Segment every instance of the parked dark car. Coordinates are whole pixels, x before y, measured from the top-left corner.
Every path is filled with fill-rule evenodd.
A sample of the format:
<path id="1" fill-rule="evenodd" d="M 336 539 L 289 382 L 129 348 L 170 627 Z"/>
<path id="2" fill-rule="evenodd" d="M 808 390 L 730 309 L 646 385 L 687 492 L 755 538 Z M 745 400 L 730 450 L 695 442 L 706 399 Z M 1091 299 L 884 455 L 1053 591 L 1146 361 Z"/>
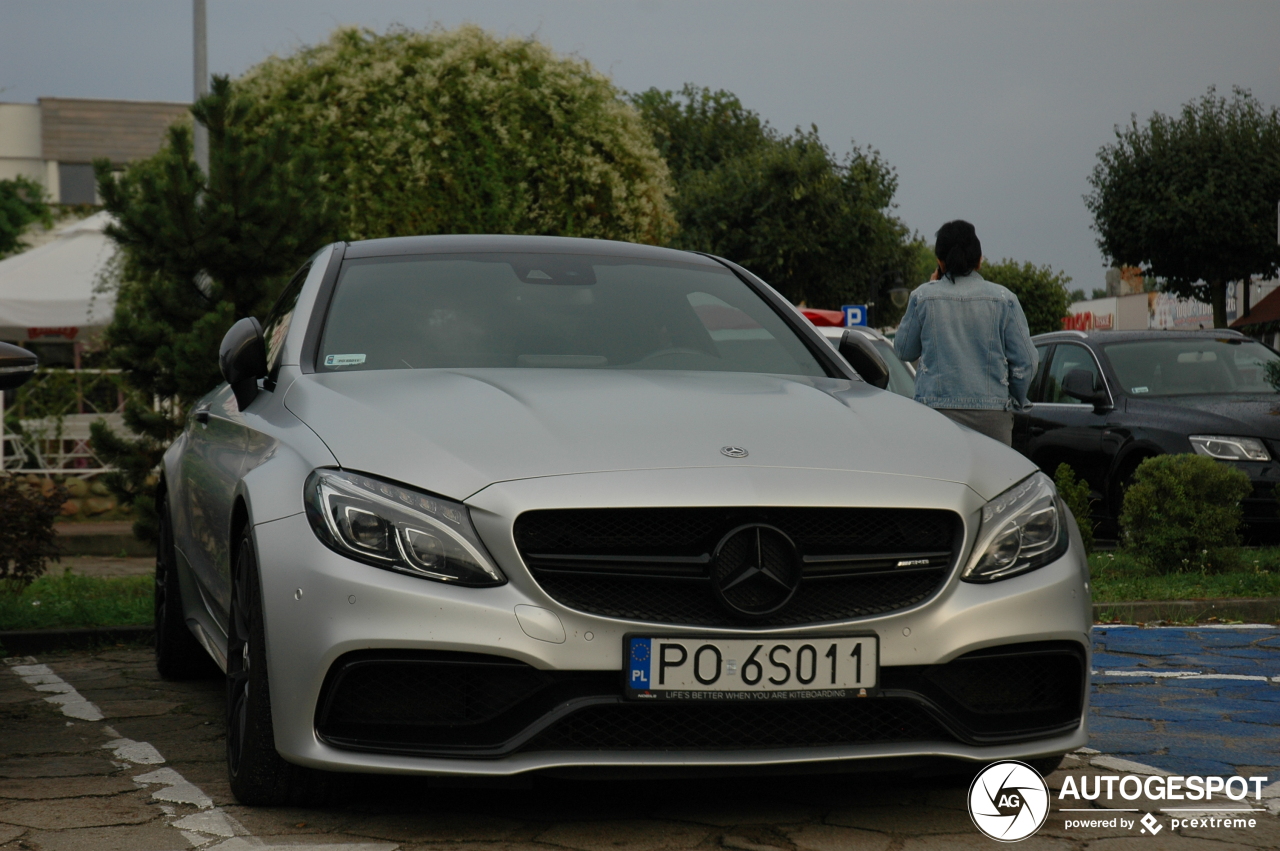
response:
<path id="1" fill-rule="evenodd" d="M 1256 539 L 1280 538 L 1280 514 L 1273 490 L 1280 472 L 1280 395 L 1268 380 L 1267 365 L 1280 359 L 1274 350 L 1233 330 L 1056 332 L 1034 337 L 1040 362 L 1029 396 L 1033 407 L 1015 415 L 1014 447 L 1051 475 L 1065 461 L 1090 485 L 1094 499 L 1094 519 L 1102 533 L 1113 533 L 1125 489 L 1138 465 L 1149 456 L 1170 453 L 1199 453 L 1238 467 L 1250 476 L 1255 488 L 1243 506 L 1248 535 Z"/>

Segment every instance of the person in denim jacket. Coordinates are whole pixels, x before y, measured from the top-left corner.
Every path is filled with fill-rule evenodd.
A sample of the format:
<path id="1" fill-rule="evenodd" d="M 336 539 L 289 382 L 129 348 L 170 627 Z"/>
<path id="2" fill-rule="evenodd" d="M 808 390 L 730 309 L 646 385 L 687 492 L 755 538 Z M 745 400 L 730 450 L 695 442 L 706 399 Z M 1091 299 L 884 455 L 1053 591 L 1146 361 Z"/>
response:
<path id="1" fill-rule="evenodd" d="M 1024 312 L 1016 296 L 1004 287 L 981 277 L 982 248 L 973 225 L 961 220 L 946 223 L 936 234 L 935 252 L 939 263 L 933 279 L 913 291 L 894 340 L 895 353 L 904 361 L 918 360 L 914 399 L 964 425 L 1011 446 L 1014 409 L 1026 406 L 1028 389 L 1037 369 L 1037 354 L 1031 340 Z"/>

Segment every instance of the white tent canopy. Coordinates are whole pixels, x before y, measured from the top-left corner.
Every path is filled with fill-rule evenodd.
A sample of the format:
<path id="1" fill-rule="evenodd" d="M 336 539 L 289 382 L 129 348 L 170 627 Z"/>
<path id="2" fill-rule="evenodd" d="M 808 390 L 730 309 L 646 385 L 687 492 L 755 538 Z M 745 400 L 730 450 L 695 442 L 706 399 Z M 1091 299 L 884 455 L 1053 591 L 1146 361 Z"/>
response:
<path id="1" fill-rule="evenodd" d="M 22 341 L 44 337 L 57 337 L 68 340 L 82 340 L 109 324 L 115 301 L 114 292 L 93 292 L 116 249 L 114 244 L 102 231 L 112 221 L 108 213 L 101 212 L 64 228 L 48 243 L 0 261 L 0 340 Z"/>

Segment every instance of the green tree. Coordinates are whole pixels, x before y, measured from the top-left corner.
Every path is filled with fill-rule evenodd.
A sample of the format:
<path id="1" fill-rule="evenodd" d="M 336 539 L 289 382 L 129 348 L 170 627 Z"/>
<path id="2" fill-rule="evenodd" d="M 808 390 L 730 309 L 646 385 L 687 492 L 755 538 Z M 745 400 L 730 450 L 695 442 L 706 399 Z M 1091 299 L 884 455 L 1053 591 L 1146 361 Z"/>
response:
<path id="1" fill-rule="evenodd" d="M 914 260 L 914 264 L 907 282 L 909 288 L 913 289 L 920 284 L 929 281 L 934 272 L 938 270 L 938 261 L 932 244 L 927 243 L 921 238 L 916 238 L 911 244 Z"/>
<path id="2" fill-rule="evenodd" d="M 985 279 L 1003 285 L 1017 296 L 1026 316 L 1031 334 L 1039 334 L 1062 329 L 1062 319 L 1066 316 L 1070 297 L 1067 286 L 1073 280 L 1063 272 L 1054 272 L 1048 265 L 1038 267 L 1028 262 L 1019 263 L 1007 258 L 997 263 L 984 263 L 980 273 Z"/>
<path id="3" fill-rule="evenodd" d="M 93 426 L 93 445 L 98 455 L 118 469 L 106 482 L 123 502 L 134 504 L 139 513 L 135 531 L 140 537 L 155 538 L 154 503 L 148 481 L 166 448 L 183 429 L 189 404 L 220 383 L 217 355 L 222 336 L 237 319 L 265 314 L 290 274 L 317 248 L 338 236 L 337 213 L 328 202 L 313 150 L 283 124 L 259 133 L 261 118 L 226 78 L 214 78 L 211 94 L 194 104 L 191 113 L 209 129 L 209 173 L 204 175 L 193 160 L 191 126 L 179 123 L 169 129 L 165 146 L 154 157 L 134 163 L 117 181 L 107 160 L 96 162 L 99 195 L 118 222 L 106 230 L 123 251 L 114 318 L 104 334 L 109 363 L 122 369 L 131 395 L 123 416 L 138 438 L 117 437 L 100 422 Z M 152 399 L 166 400 L 159 411 L 151 409 Z"/>
<path id="4" fill-rule="evenodd" d="M 872 149 L 857 147 L 841 161 L 820 140 L 816 128 L 782 136 L 730 93 L 686 85 L 679 94 L 653 89 L 633 96 L 676 180 L 675 210 L 680 229 L 672 245 L 726 256 L 752 270 L 794 302 L 804 301 L 813 306 L 837 307 L 843 303 L 875 301 L 878 325 L 890 322 L 898 312 L 885 292 L 915 277 L 918 253 L 910 243 L 908 229 L 891 213 L 898 180 L 892 168 Z"/>
<path id="5" fill-rule="evenodd" d="M 36 221 L 50 227 L 53 221 L 50 209 L 45 200 L 44 190 L 38 183 L 25 177 L 20 176 L 12 179 L 0 180 L 0 258 L 16 252 L 21 248 L 20 238 L 27 226 Z"/>
<path id="6" fill-rule="evenodd" d="M 354 28 L 338 29 L 327 42 L 255 66 L 238 83 L 261 106 L 264 129 L 291 127 L 319 148 L 329 192 L 341 208 L 346 232 L 353 238 L 442 233 L 518 233 L 608 238 L 657 243 L 667 240 L 673 229 L 668 172 L 638 114 L 609 80 L 583 60 L 558 56 L 533 39 L 498 39 L 472 25 L 450 30 L 415 31 L 397 28 L 382 35 Z"/>
<path id="7" fill-rule="evenodd" d="M 759 151 L 778 140 L 778 134 L 757 113 L 744 107 L 736 96 L 724 90 L 713 91 L 686 83 L 678 94 L 653 88 L 630 96 L 630 100 L 639 110 L 652 134 L 657 149 L 666 162 L 677 185 L 692 173 L 709 171 L 724 162 Z"/>
<path id="8" fill-rule="evenodd" d="M 1092 213 L 1101 251 L 1116 264 L 1143 266 L 1148 275 L 1162 280 L 1164 290 L 1212 303 L 1215 327 L 1226 326 L 1226 285 L 1252 276 L 1273 277 L 1280 268 L 1280 247 L 1275 240 L 1276 204 L 1280 196 L 1280 110 L 1264 107 L 1246 90 L 1235 88 L 1231 99 L 1220 97 L 1212 86 L 1204 96 L 1184 105 L 1180 115 L 1171 117 L 1156 113 L 1142 126 L 1134 116 L 1128 126 L 1115 128 L 1116 142 L 1100 149 L 1085 202 Z"/>

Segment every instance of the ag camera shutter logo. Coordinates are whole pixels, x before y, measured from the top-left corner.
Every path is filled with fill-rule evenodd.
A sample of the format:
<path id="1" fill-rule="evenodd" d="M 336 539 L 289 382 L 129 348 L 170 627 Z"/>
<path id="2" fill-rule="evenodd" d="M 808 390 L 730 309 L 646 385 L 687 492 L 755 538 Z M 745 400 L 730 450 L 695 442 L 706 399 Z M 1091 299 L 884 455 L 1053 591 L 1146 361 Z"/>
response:
<path id="1" fill-rule="evenodd" d="M 1019 761 L 1007 760 L 991 764 L 976 776 L 970 787 L 968 801 L 969 812 L 976 827 L 986 836 L 999 842 L 1018 842 L 1034 834 L 1045 822 L 1050 806 L 1050 794 L 1046 783 L 1039 773 L 1028 765 Z"/>

